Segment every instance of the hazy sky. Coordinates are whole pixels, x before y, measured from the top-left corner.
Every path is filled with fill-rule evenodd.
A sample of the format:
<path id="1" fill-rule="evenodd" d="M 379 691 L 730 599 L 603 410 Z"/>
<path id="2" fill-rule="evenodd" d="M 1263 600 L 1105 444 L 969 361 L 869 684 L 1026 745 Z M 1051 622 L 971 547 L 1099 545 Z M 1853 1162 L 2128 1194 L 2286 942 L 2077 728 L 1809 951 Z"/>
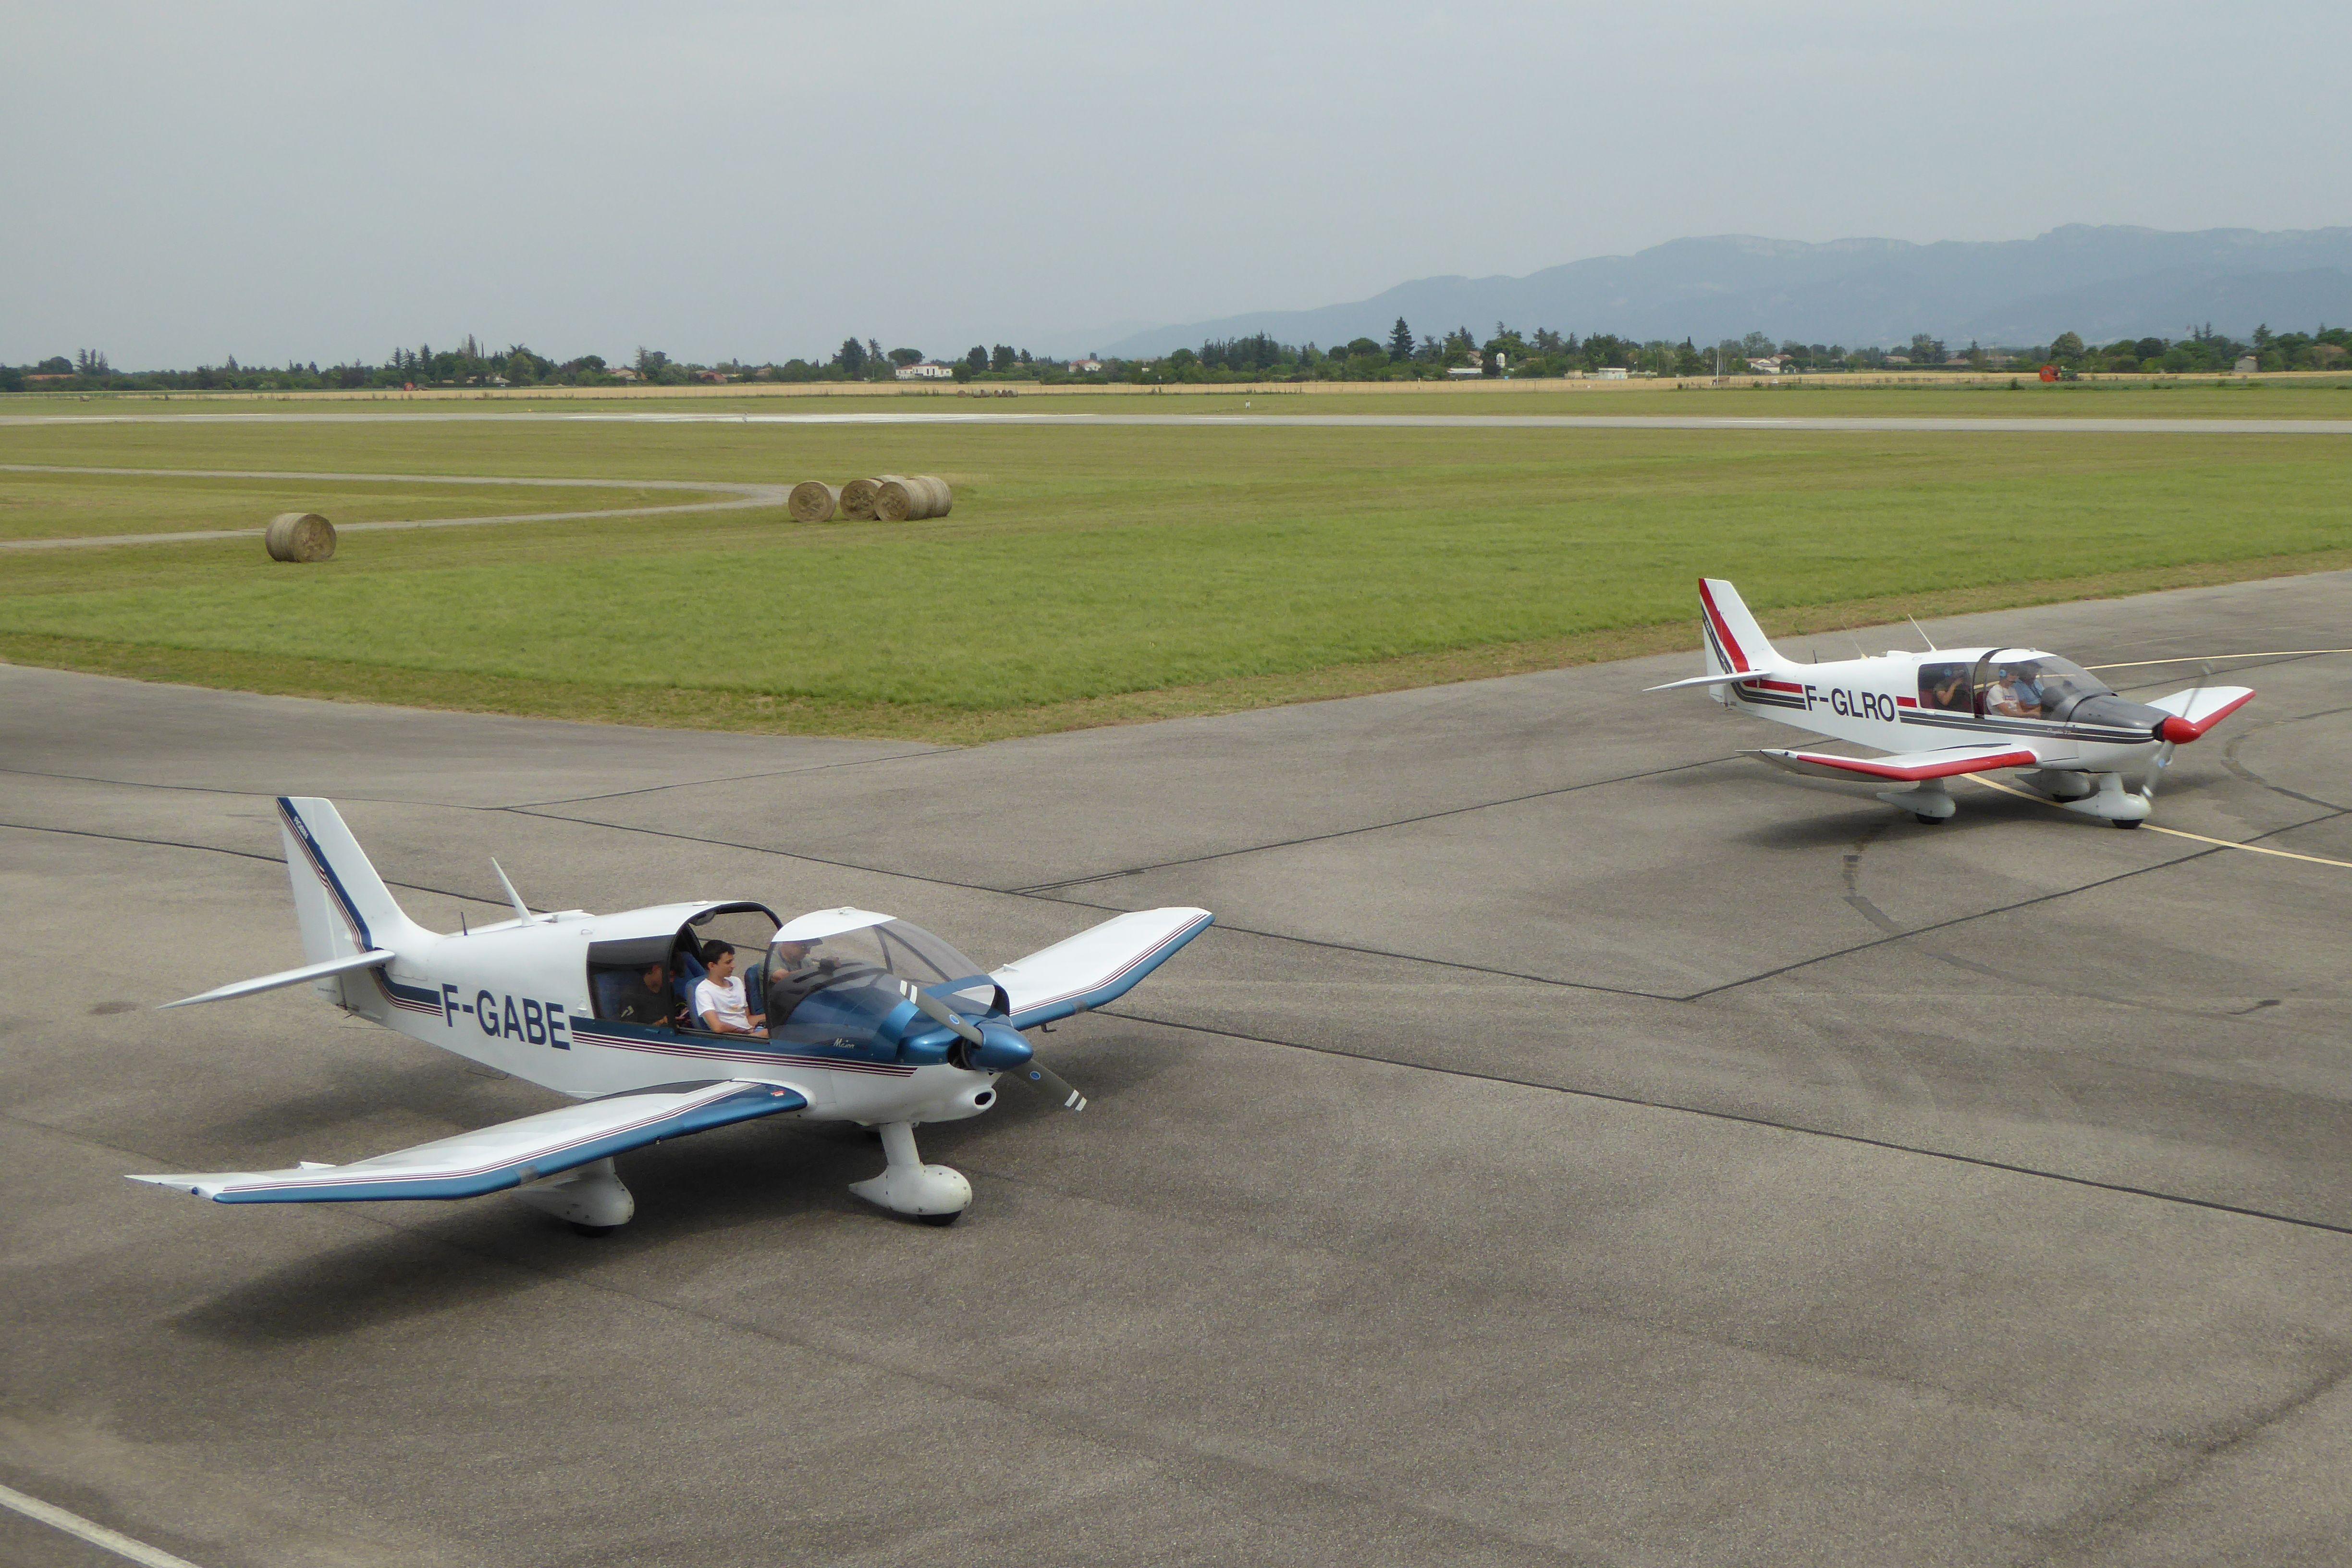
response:
<path id="1" fill-rule="evenodd" d="M 2352 223 L 2352 106 L 2344 78 L 2352 5 L 1976 0 L 1967 5 L 1703 0 L 1456 6 L 1353 4 L 829 4 L 25 5 L 0 0 L 0 362 L 99 348 L 119 367 L 383 358 L 394 344 L 523 342 L 557 357 L 657 346 L 682 359 L 823 357 L 849 332 L 945 356 L 981 341 L 1077 352 L 1146 323 L 1337 302 L 1433 273 L 1510 274 L 1696 234 L 2012 239 L 2070 222 L 2284 228 Z"/>

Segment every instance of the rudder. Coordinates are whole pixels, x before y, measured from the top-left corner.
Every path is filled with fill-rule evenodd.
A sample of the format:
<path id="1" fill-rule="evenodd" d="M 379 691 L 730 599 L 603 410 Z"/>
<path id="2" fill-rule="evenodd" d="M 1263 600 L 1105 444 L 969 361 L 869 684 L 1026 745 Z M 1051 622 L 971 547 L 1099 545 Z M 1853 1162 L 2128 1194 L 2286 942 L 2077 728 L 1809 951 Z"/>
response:
<path id="1" fill-rule="evenodd" d="M 353 955 L 373 949 L 400 949 L 425 933 L 407 918 L 358 844 L 331 802 L 321 797 L 279 797 L 277 802 L 289 872 L 306 960 L 315 963 Z"/>
<path id="2" fill-rule="evenodd" d="M 1709 673 L 1733 673 L 1769 669 L 1782 661 L 1728 580 L 1701 579 L 1699 585 L 1704 641 L 1706 647 Z"/>

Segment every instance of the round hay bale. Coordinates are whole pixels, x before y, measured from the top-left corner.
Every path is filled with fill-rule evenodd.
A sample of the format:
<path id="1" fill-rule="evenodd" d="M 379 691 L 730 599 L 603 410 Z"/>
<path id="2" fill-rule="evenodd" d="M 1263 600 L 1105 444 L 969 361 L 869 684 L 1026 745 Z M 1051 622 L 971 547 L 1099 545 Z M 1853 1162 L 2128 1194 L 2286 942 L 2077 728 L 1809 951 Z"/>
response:
<path id="1" fill-rule="evenodd" d="M 917 520 L 928 516 L 932 497 L 929 489 L 919 480 L 909 478 L 894 478 L 882 482 L 876 492 L 875 513 L 878 521 L 899 522 Z"/>
<path id="2" fill-rule="evenodd" d="M 839 506 L 842 514 L 854 520 L 871 521 L 875 519 L 876 492 L 883 482 L 898 476 L 883 476 L 877 478 L 856 479 L 846 483 L 841 488 Z"/>
<path id="3" fill-rule="evenodd" d="M 289 512 L 277 516 L 265 530 L 265 543 L 270 558 L 280 562 L 313 563 L 330 560 L 336 549 L 336 532 L 329 520 L 314 512 Z"/>
<path id="4" fill-rule="evenodd" d="M 843 491 L 842 487 L 830 486 L 810 479 L 795 485 L 788 496 L 788 512 L 794 521 L 805 523 L 816 523 L 831 521 L 839 509 Z"/>
<path id="5" fill-rule="evenodd" d="M 887 480 L 877 489 L 876 514 L 880 521 L 898 521 L 926 520 L 945 515 L 952 500 L 948 485 L 935 476 L 916 476 Z"/>

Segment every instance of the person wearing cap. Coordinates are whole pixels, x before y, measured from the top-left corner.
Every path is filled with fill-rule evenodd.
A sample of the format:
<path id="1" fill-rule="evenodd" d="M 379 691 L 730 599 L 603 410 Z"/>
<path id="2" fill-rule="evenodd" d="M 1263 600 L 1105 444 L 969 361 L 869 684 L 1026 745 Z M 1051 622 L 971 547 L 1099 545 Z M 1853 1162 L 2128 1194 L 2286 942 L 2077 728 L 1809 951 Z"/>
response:
<path id="1" fill-rule="evenodd" d="M 816 944 L 802 939 L 778 939 L 771 948 L 766 971 L 765 999 L 766 1016 L 780 1027 L 802 999 L 830 983 L 838 965 L 834 960 L 810 961 Z"/>

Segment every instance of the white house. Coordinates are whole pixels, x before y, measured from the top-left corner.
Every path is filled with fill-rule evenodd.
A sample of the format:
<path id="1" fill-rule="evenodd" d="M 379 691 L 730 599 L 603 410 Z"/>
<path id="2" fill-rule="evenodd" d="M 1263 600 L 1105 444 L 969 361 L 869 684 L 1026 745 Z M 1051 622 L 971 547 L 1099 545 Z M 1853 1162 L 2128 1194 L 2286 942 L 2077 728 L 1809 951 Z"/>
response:
<path id="1" fill-rule="evenodd" d="M 1105 368 L 1103 363 L 1097 358 L 1089 357 L 1082 360 L 1070 362 L 1066 367 L 1069 374 L 1079 374 L 1100 373 Z"/>
<path id="2" fill-rule="evenodd" d="M 906 381 L 952 379 L 953 371 L 950 366 L 932 362 L 899 366 L 895 372 L 896 379 Z"/>
<path id="3" fill-rule="evenodd" d="M 1783 367 L 1780 358 L 1753 358 L 1747 361 L 1748 367 L 1752 374 L 1776 375 L 1781 374 Z"/>
<path id="4" fill-rule="evenodd" d="M 1605 380 L 1623 380 L 1629 378 L 1629 371 L 1624 367 L 1602 367 L 1589 374 L 1594 378 Z"/>

